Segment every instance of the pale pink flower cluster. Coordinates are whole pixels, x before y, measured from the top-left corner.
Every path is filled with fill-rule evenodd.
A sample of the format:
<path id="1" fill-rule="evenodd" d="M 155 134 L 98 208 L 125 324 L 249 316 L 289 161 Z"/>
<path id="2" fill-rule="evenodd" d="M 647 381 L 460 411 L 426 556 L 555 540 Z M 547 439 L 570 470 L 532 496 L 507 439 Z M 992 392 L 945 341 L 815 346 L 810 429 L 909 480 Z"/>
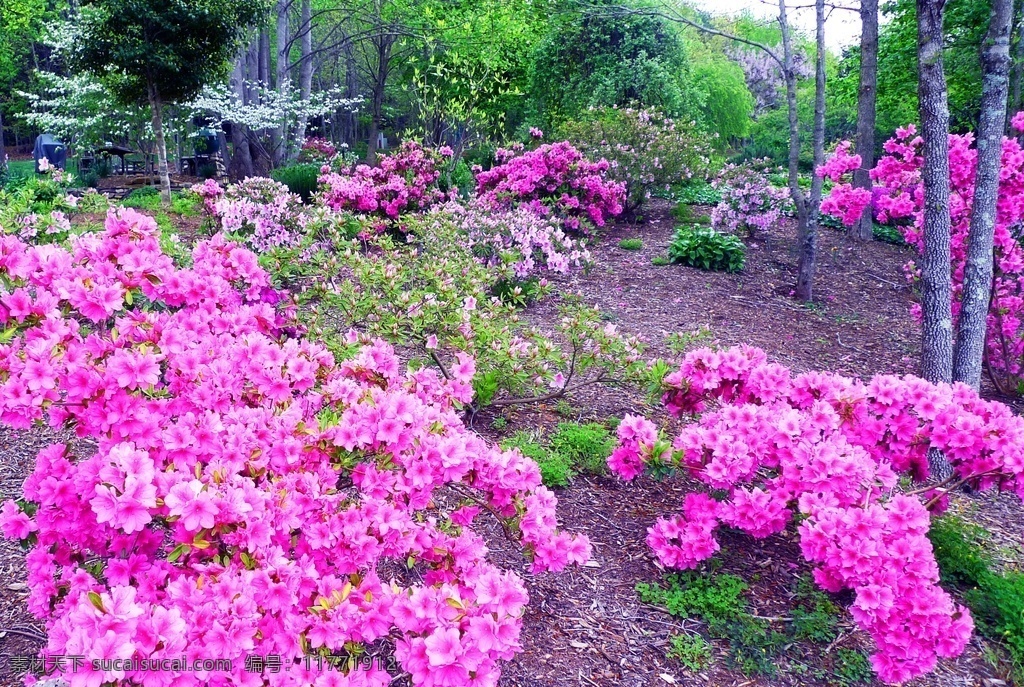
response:
<path id="1" fill-rule="evenodd" d="M 664 404 L 676 416 L 700 412 L 713 402 L 720 406 L 681 430 L 669 454 L 649 421 L 627 417 L 620 426 L 619 444 L 608 463 L 624 479 L 632 479 L 650 462 L 681 465 L 710 489 L 725 491 L 726 499 L 717 502 L 700 495 L 688 495 L 682 514 L 660 519 L 649 531 L 648 543 L 664 566 L 692 568 L 718 551 L 714 530 L 722 523 L 762 538 L 784 530 L 796 511 L 803 519 L 798 528 L 805 557 L 816 565 L 815 580 L 829 592 L 847 588 L 857 593 L 852 616 L 872 636 L 878 649 L 871 662 L 883 681 L 902 682 L 932 670 L 938 657 L 959 655 L 973 627 L 967 610 L 956 605 L 938 585 L 938 572 L 927 536 L 929 513 L 918 499 L 895 492 L 900 472 L 926 476 L 930 448 L 944 452 L 959 477 L 981 488 L 1011 489 L 1024 499 L 1024 421 L 1003 404 L 985 401 L 965 385 L 935 385 L 915 377 L 877 376 L 868 383 L 834 374 L 810 373 L 795 375 L 780 365 L 769 363 L 761 350 L 742 346 L 720 351 L 701 349 L 688 354 L 678 370 L 665 378 Z M 934 500 L 941 507 L 944 493 L 936 491 Z"/>
<path id="2" fill-rule="evenodd" d="M 305 218 L 300 198 L 281 183 L 265 177 L 250 177 L 223 190 L 213 179 L 194 186 L 190 189 L 203 199 L 204 208 L 213 219 L 218 229 L 230 235 L 241 237 L 252 250 L 261 253 L 280 247 L 288 248 L 300 245 L 305 235 Z"/>
<path id="3" fill-rule="evenodd" d="M 1005 391 L 1016 390 L 1024 377 L 1024 251 L 1019 240 L 1019 227 L 1024 219 L 1024 149 L 1017 138 L 1003 138 L 994 240 L 994 279 L 988 322 L 986 356 L 996 382 Z M 855 189 L 848 183 L 838 183 L 822 204 L 822 211 L 840 218 L 847 224 L 855 222 L 869 203 L 878 222 L 898 224 L 908 243 L 924 251 L 921 139 L 912 125 L 897 130 L 896 135 L 884 144 L 885 154 L 871 172 L 874 190 Z M 952 223 L 951 245 L 954 319 L 958 317 L 961 305 L 969 229 L 973 203 L 977 154 L 972 133 L 949 136 L 949 154 L 951 187 L 950 208 Z M 849 144 L 841 144 L 834 157 L 818 172 L 837 181 L 847 172 L 861 165 L 858 157 L 849 155 Z M 1011 120 L 1018 131 L 1024 131 L 1024 113 L 1020 113 Z M 911 263 L 907 274 L 913 281 L 918 278 L 918 269 Z"/>
<path id="4" fill-rule="evenodd" d="M 191 268 L 179 268 L 161 251 L 155 221 L 129 209 L 109 213 L 105 231 L 72 239 L 70 247 L 27 245 L 15 236 L 0 236 L 0 326 L 14 334 L 0 349 L 0 423 L 23 429 L 39 421 L 69 427 L 96 448 L 87 456 L 59 443 L 42 450 L 24 488 L 24 508 L 11 500 L 0 506 L 0 532 L 28 545 L 29 609 L 47 625 L 46 655 L 78 655 L 90 659 L 229 658 L 232 672 L 172 671 L 65 669 L 60 676 L 73 687 L 134 684 L 157 687 L 218 684 L 383 687 L 393 679 L 381 669 L 318 670 L 296 661 L 310 652 L 346 651 L 387 641 L 414 686 L 495 686 L 501 662 L 516 654 L 526 594 L 520 578 L 489 563 L 482 538 L 470 528 L 481 504 L 519 535 L 536 571 L 555 570 L 589 559 L 588 539 L 556 531 L 555 496 L 541 485 L 537 465 L 518 453 L 496 449 L 465 428 L 457 411 L 472 398 L 473 359 L 463 355 L 447 380 L 427 368 L 404 373 L 391 346 L 376 341 L 341 363 L 317 342 L 286 338 L 282 328 L 293 323 L 253 253 L 219 234 L 195 245 Z M 281 655 L 290 670 L 255 675 L 244 670 L 246 655 Z M 467 505 L 440 492 L 454 484 L 471 497 Z"/>
<path id="5" fill-rule="evenodd" d="M 625 185 L 608 179 L 609 163 L 604 159 L 593 163 L 568 142 L 541 145 L 535 149 L 517 153 L 510 150 L 499 149 L 496 154 L 499 164 L 486 171 L 479 171 L 476 176 L 478 199 L 491 209 L 507 209 L 515 207 L 525 207 L 541 216 L 553 216 L 561 220 L 567 229 L 586 233 L 585 221 L 602 228 L 609 219 L 622 213 L 625 197 Z"/>
<path id="6" fill-rule="evenodd" d="M 473 200 L 464 205 L 453 201 L 442 207 L 442 212 L 453 216 L 475 254 L 487 265 L 509 267 L 517 280 L 525 280 L 545 270 L 561 274 L 584 267 L 590 262 L 590 254 L 582 240 L 568 236 L 558 220 L 550 217 L 543 217 L 525 208 L 515 208 L 507 210 L 489 210 Z"/>
<path id="7" fill-rule="evenodd" d="M 734 233 L 742 229 L 752 232 L 759 230 L 763 232 L 776 225 L 789 208 L 790 198 L 788 189 L 773 186 L 767 175 L 767 160 L 755 160 L 748 163 L 726 165 L 712 183 L 713 187 L 720 190 L 722 199 L 712 211 L 711 216 L 712 225 L 717 232 Z"/>

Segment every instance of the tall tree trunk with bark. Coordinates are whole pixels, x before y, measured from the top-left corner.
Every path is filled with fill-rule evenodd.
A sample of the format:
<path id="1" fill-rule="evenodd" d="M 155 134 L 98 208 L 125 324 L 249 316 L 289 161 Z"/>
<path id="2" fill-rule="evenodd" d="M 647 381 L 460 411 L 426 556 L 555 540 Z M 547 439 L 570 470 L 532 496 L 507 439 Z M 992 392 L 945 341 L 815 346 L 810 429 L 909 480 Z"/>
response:
<path id="1" fill-rule="evenodd" d="M 807 221 L 802 233 L 798 233 L 800 257 L 796 292 L 801 299 L 808 301 L 812 300 L 817 248 L 817 235 L 823 180 L 819 175 L 813 174 L 810 193 L 807 203 Z M 814 170 L 824 164 L 825 106 L 825 61 L 826 51 L 824 37 L 824 0 L 816 0 L 816 59 L 815 82 L 815 103 L 812 139 Z"/>
<path id="2" fill-rule="evenodd" d="M 304 101 L 308 100 L 311 94 L 313 70 L 312 47 L 312 25 L 311 0 L 301 0 L 300 21 L 299 29 L 300 33 L 300 51 L 299 82 L 300 98 Z M 306 116 L 300 115 L 297 123 L 295 137 L 296 142 L 300 144 L 305 139 L 307 124 Z"/>
<path id="3" fill-rule="evenodd" d="M 387 78 L 390 67 L 391 48 L 394 38 L 382 26 L 376 40 L 376 66 L 372 87 L 369 134 L 367 151 L 365 161 L 370 165 L 376 164 L 377 140 L 381 128 L 382 112 Z"/>
<path id="4" fill-rule="evenodd" d="M 162 113 L 163 104 L 159 92 L 154 84 L 150 83 L 148 87 L 148 95 L 152 117 L 152 125 L 156 141 L 158 165 L 158 172 L 162 189 L 162 198 L 164 206 L 169 206 L 171 202 L 171 190 L 167 157 L 167 153 Z"/>
<path id="5" fill-rule="evenodd" d="M 923 337 L 922 374 L 931 382 L 950 382 L 952 378 L 952 357 L 953 341 L 951 307 L 950 230 L 950 189 L 948 147 L 949 115 L 942 54 L 944 0 L 917 0 L 919 79 L 919 102 L 924 162 L 922 172 L 924 191 L 924 253 L 922 261 Z"/>
<path id="6" fill-rule="evenodd" d="M 917 0 L 918 48 L 918 89 L 923 151 L 922 181 L 924 188 L 924 251 L 921 266 L 923 325 L 922 340 L 922 374 L 930 382 L 952 382 L 953 339 L 951 307 L 951 250 L 950 183 L 948 151 L 949 113 L 942 55 L 945 0 Z M 931 476 L 942 481 L 952 474 L 950 462 L 937 450 L 931 450 L 928 457 Z"/>
<path id="7" fill-rule="evenodd" d="M 0 170 L 4 169 L 7 164 L 8 164 L 6 150 L 4 136 L 3 112 L 1 107 L 0 109 Z"/>
<path id="8" fill-rule="evenodd" d="M 274 86 L 279 93 L 283 93 L 290 88 L 289 80 L 290 42 L 291 38 L 290 33 L 289 13 L 291 5 L 291 0 L 278 0 L 276 4 L 276 48 L 275 52 L 276 64 L 276 77 Z M 287 145 L 287 125 L 283 123 L 274 130 L 271 137 L 272 145 L 272 163 L 276 166 L 283 160 Z"/>
<path id="9" fill-rule="evenodd" d="M 236 122 L 231 122 L 230 135 L 233 151 L 228 168 L 230 179 L 238 180 L 255 175 L 254 166 L 246 127 Z M 247 102 L 248 94 L 245 84 L 246 76 L 247 51 L 243 50 L 236 60 L 231 78 L 231 87 L 242 102 Z"/>
<path id="10" fill-rule="evenodd" d="M 854 187 L 859 188 L 870 189 L 872 184 L 869 171 L 874 165 L 876 114 L 878 34 L 878 0 L 861 0 L 860 13 L 862 27 L 860 56 L 861 60 L 858 99 L 858 114 L 856 138 L 856 150 L 862 161 L 861 167 L 854 172 Z M 873 223 L 872 212 L 869 205 L 864 211 L 860 219 L 851 230 L 856 239 L 867 241 L 873 239 Z"/>
<path id="11" fill-rule="evenodd" d="M 953 379 L 978 389 L 981 381 L 987 323 L 993 273 L 993 242 L 1003 137 L 1006 120 L 1009 62 L 1009 39 L 1013 0 L 992 0 L 990 21 L 982 53 L 983 83 L 977 143 L 978 157 L 975 187 L 967 251 L 962 299 L 953 369 Z"/>
<path id="12" fill-rule="evenodd" d="M 788 162 L 788 180 L 789 190 L 796 210 L 798 223 L 797 236 L 798 248 L 801 252 L 796 291 L 796 296 L 803 300 L 812 300 L 812 282 L 804 279 L 804 271 L 808 267 L 813 271 L 813 254 L 809 265 L 806 259 L 805 251 L 808 246 L 807 242 L 809 225 L 809 203 L 799 184 L 799 168 L 800 138 L 797 102 L 797 86 L 791 32 L 788 22 L 786 0 L 779 0 L 779 20 L 782 33 L 784 57 L 784 75 L 786 86 L 788 115 L 790 134 Z M 813 250 L 813 238 L 810 245 Z"/>
<path id="13" fill-rule="evenodd" d="M 1018 2 L 1016 6 L 1014 25 L 1015 25 L 1015 43 L 1013 43 L 1013 51 L 1010 104 L 1011 111 L 1019 111 L 1024 105 L 1022 101 L 1024 81 L 1024 2 Z"/>

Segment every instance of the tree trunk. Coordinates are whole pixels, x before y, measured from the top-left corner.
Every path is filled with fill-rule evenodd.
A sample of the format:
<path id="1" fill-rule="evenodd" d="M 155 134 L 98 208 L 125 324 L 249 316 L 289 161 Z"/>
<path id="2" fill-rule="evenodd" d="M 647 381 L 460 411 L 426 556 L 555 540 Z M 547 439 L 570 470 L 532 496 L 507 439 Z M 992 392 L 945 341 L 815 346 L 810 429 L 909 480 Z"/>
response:
<path id="1" fill-rule="evenodd" d="M 1011 80 L 1012 91 L 1010 103 L 1011 111 L 1015 112 L 1020 110 L 1024 104 L 1022 100 L 1022 84 L 1024 84 L 1024 2 L 1017 3 L 1015 26 L 1016 24 L 1016 42 L 1014 46 L 1013 69 Z"/>
<path id="2" fill-rule="evenodd" d="M 811 302 L 813 295 L 813 284 L 816 262 L 818 219 L 822 193 L 823 178 L 815 173 L 812 178 L 810 195 L 807 204 L 807 219 L 802 234 L 798 232 L 800 255 L 796 292 L 801 299 Z M 815 82 L 815 106 L 812 138 L 813 156 L 813 168 L 817 169 L 824 164 L 825 108 L 825 63 L 826 51 L 824 39 L 824 0 L 816 0 L 816 59 Z"/>
<path id="3" fill-rule="evenodd" d="M 274 86 L 283 95 L 290 89 L 289 70 L 290 55 L 289 46 L 290 39 L 289 22 L 289 12 L 292 0 L 278 0 L 276 7 L 276 78 Z M 272 153 L 272 161 L 275 166 L 284 158 L 287 146 L 287 122 L 281 122 L 280 126 L 273 131 L 271 137 Z"/>
<path id="4" fill-rule="evenodd" d="M 300 98 L 304 101 L 308 100 L 311 94 L 313 70 L 312 49 L 311 0 L 302 0 L 300 15 L 300 56 L 299 80 Z M 296 143 L 300 145 L 306 135 L 307 121 L 304 115 L 300 115 L 297 123 L 295 137 Z"/>
<path id="5" fill-rule="evenodd" d="M 923 153 L 922 181 L 924 188 L 924 253 L 921 266 L 923 323 L 922 374 L 927 380 L 935 383 L 952 381 L 953 340 L 951 306 L 951 269 L 950 246 L 951 237 L 949 160 L 948 152 L 949 114 L 942 56 L 944 0 L 917 0 L 919 82 L 918 87 Z M 941 481 L 952 474 L 951 463 L 937 450 L 930 450 L 928 459 L 931 475 Z"/>
<path id="6" fill-rule="evenodd" d="M 171 200 L 171 190 L 167 160 L 166 141 L 163 127 L 162 108 L 162 103 L 159 92 L 154 85 L 150 84 L 148 88 L 152 117 L 152 125 L 156 140 L 158 164 L 158 172 L 161 182 L 163 202 L 165 206 L 170 206 Z"/>
<path id="7" fill-rule="evenodd" d="M 387 78 L 390 67 L 390 55 L 393 38 L 384 32 L 383 27 L 377 37 L 377 66 L 373 81 L 371 113 L 366 162 L 371 165 L 376 164 L 377 139 L 381 129 L 382 110 Z"/>
<path id="8" fill-rule="evenodd" d="M 854 172 L 854 184 L 855 188 L 871 189 L 872 183 L 868 172 L 874 165 L 876 113 L 878 32 L 878 0 L 861 0 L 860 13 L 862 26 L 861 41 L 861 61 L 858 100 L 858 115 L 856 139 L 856 150 L 862 161 L 861 167 Z M 873 220 L 870 204 L 850 231 L 857 240 L 870 241 L 873 237 Z"/>
<path id="9" fill-rule="evenodd" d="M 2 108 L 0 108 L 0 172 L 7 171 L 8 163 L 5 145 L 4 133 L 3 112 Z"/>
<path id="10" fill-rule="evenodd" d="M 345 99 L 355 99 L 359 96 L 358 83 L 358 75 L 353 44 L 351 40 L 347 40 L 344 45 L 345 69 Z M 342 141 L 350 145 L 354 144 L 358 140 L 357 123 L 357 116 L 354 110 L 347 110 L 342 116 L 344 127 L 342 135 Z"/>
<path id="11" fill-rule="evenodd" d="M 796 292 L 797 298 L 807 301 L 812 300 L 811 280 L 804 280 L 804 270 L 809 267 L 813 274 L 813 253 L 809 264 L 806 259 L 806 253 L 809 224 L 808 201 L 799 185 L 799 169 L 800 137 L 797 104 L 797 88 L 792 41 L 787 16 L 786 0 L 779 0 L 780 13 L 779 18 L 783 41 L 784 59 L 784 76 L 786 84 L 788 114 L 790 134 L 788 164 L 788 177 L 790 193 L 796 210 L 798 223 L 797 236 L 798 247 L 801 253 Z"/>
<path id="12" fill-rule="evenodd" d="M 979 390 L 981 379 L 993 269 L 993 240 L 1002 150 L 1002 142 L 1006 119 L 1009 63 L 1009 37 L 1013 0 L 992 0 L 991 15 L 982 53 L 983 84 L 977 143 L 978 159 L 965 269 L 963 292 L 952 378 Z"/>
<path id="13" fill-rule="evenodd" d="M 258 71 L 257 80 L 268 86 L 271 82 L 270 36 L 268 31 L 265 27 L 259 34 L 258 57 Z"/>

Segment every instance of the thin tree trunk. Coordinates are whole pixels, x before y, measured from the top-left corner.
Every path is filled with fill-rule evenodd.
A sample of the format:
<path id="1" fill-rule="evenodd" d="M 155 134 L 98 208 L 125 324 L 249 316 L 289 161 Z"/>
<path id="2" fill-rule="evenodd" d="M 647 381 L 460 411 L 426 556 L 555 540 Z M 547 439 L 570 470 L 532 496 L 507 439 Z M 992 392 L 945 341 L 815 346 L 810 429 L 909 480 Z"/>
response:
<path id="1" fill-rule="evenodd" d="M 344 45 L 345 69 L 345 98 L 353 100 L 358 96 L 358 75 L 353 44 L 351 40 L 347 40 Z M 352 146 L 358 139 L 356 112 L 349 110 L 342 115 L 344 126 L 342 137 L 342 141 Z"/>
<path id="2" fill-rule="evenodd" d="M 270 38 L 269 31 L 264 28 L 259 35 L 259 43 L 258 74 L 257 79 L 263 84 L 270 84 L 271 80 Z"/>
<path id="3" fill-rule="evenodd" d="M 311 94 L 313 69 L 312 48 L 311 0 L 301 0 L 300 21 L 300 56 L 299 81 L 300 97 L 303 101 L 307 101 Z M 299 145 L 304 140 L 306 135 L 307 121 L 305 116 L 300 114 L 296 127 L 295 140 Z"/>
<path id="4" fill-rule="evenodd" d="M 876 114 L 878 31 L 878 0 L 861 0 L 860 13 L 862 27 L 860 56 L 861 60 L 858 99 L 858 115 L 856 139 L 856 150 L 862 161 L 861 167 L 854 172 L 854 184 L 855 188 L 871 189 L 872 183 L 868 172 L 874 165 Z M 871 240 L 873 236 L 873 224 L 872 211 L 869 204 L 864 211 L 859 221 L 851 230 L 854 238 L 865 241 Z"/>
<path id="5" fill-rule="evenodd" d="M 276 7 L 276 78 L 274 86 L 282 94 L 290 90 L 289 69 L 289 44 L 290 40 L 289 13 L 292 0 L 278 0 Z M 275 166 L 280 163 L 285 154 L 287 145 L 287 122 L 282 122 L 272 133 L 271 139 L 272 151 L 272 161 Z"/>
<path id="6" fill-rule="evenodd" d="M 8 163 L 5 145 L 4 135 L 3 112 L 1 107 L 0 109 L 0 171 L 6 171 Z"/>
<path id="7" fill-rule="evenodd" d="M 1022 85 L 1024 85 L 1024 2 L 1017 4 L 1015 25 L 1016 29 L 1016 42 L 1013 47 L 1013 70 L 1011 80 L 1012 91 L 1010 103 L 1010 108 L 1015 112 L 1022 108 Z"/>
<path id="8" fill-rule="evenodd" d="M 813 256 L 809 266 L 805 258 L 806 243 L 809 226 L 808 200 L 799 185 L 799 169 L 800 137 L 797 105 L 796 78 L 792 41 L 787 15 L 786 0 L 779 0 L 780 15 L 779 20 L 782 33 L 784 56 L 784 75 L 786 86 L 790 136 L 788 162 L 788 182 L 790 193 L 796 210 L 798 223 L 797 240 L 801 255 L 797 281 L 796 296 L 802 300 L 810 300 L 812 296 L 810 280 L 804 281 L 804 271 L 808 266 L 813 272 Z"/>
<path id="9" fill-rule="evenodd" d="M 162 108 L 162 102 L 158 91 L 154 85 L 150 84 L 148 89 L 152 116 L 152 124 L 156 140 L 158 164 L 158 172 L 162 188 L 163 204 L 168 207 L 171 202 L 171 190 L 167 160 L 166 141 L 163 127 Z"/>
<path id="10" fill-rule="evenodd" d="M 797 294 L 802 300 L 811 301 L 813 296 L 813 283 L 816 263 L 818 219 L 822 193 L 823 179 L 815 173 L 812 178 L 810 195 L 807 204 L 807 219 L 802 235 L 798 235 L 800 258 L 798 267 Z M 824 164 L 825 106 L 825 60 L 826 52 L 824 38 L 824 0 L 816 0 L 816 59 L 815 82 L 815 106 L 812 138 L 813 156 L 813 168 L 817 169 Z"/>
<path id="11" fill-rule="evenodd" d="M 376 164 L 377 140 L 381 125 L 382 110 L 390 59 L 390 52 L 392 40 L 391 36 L 385 35 L 382 29 L 377 46 L 377 67 L 374 78 L 367 152 L 365 160 L 369 164 Z"/>
<path id="12" fill-rule="evenodd" d="M 1013 0 L 992 0 L 991 15 L 982 53 L 983 84 L 977 144 L 978 154 L 977 170 L 965 269 L 963 292 L 952 378 L 979 390 L 981 379 L 993 269 L 993 241 L 1002 151 L 1002 142 L 1006 119 L 1009 63 L 1009 37 Z"/>
<path id="13" fill-rule="evenodd" d="M 950 197 L 948 149 L 949 115 L 942 55 L 942 40 L 944 0 L 917 0 L 919 75 L 919 105 L 923 139 L 924 231 L 924 253 L 922 262 L 923 318 L 923 342 L 922 373 L 931 382 L 950 382 L 952 378 L 952 340 L 950 245 Z"/>
<path id="14" fill-rule="evenodd" d="M 951 235 L 949 159 L 948 155 L 949 113 L 942 55 L 944 0 L 917 0 L 919 85 L 918 89 L 923 151 L 922 181 L 924 188 L 924 252 L 921 266 L 923 323 L 922 374 L 927 380 L 935 383 L 952 381 L 953 340 L 951 306 L 951 266 L 950 247 Z M 930 450 L 928 457 L 930 474 L 941 481 L 952 474 L 952 466 L 939 450 Z"/>

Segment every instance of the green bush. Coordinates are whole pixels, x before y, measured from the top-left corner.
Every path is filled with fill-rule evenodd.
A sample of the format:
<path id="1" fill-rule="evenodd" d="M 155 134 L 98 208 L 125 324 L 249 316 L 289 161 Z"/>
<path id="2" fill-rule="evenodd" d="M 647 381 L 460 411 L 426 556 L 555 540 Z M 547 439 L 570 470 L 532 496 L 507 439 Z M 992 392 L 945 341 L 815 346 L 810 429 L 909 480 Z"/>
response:
<path id="1" fill-rule="evenodd" d="M 643 249 L 643 243 L 641 238 L 625 238 L 620 241 L 618 245 L 621 248 L 625 250 L 632 250 L 634 251 Z"/>
<path id="2" fill-rule="evenodd" d="M 680 203 L 688 205 L 717 205 L 722 199 L 721 192 L 703 180 L 697 180 L 676 190 L 674 196 Z"/>
<path id="3" fill-rule="evenodd" d="M 517 449 L 526 457 L 533 459 L 539 465 L 542 481 L 546 487 L 563 487 L 568 485 L 572 475 L 572 469 L 568 458 L 558 452 L 550 450 L 539 443 L 536 436 L 524 431 L 520 431 L 500 443 L 504 449 Z"/>
<path id="4" fill-rule="evenodd" d="M 286 185 L 291 192 L 299 195 L 304 203 L 310 202 L 318 187 L 318 179 L 320 172 L 320 166 L 313 163 L 302 163 L 279 168 L 271 171 L 271 177 L 275 180 Z"/>
<path id="5" fill-rule="evenodd" d="M 982 634 L 1003 644 L 1010 656 L 1012 674 L 1015 681 L 1024 683 L 1024 573 L 1014 571 L 1001 574 L 992 570 L 992 559 L 982 546 L 989 535 L 984 529 L 970 524 L 952 515 L 934 519 L 929 534 L 943 581 L 961 587 L 978 629 Z"/>
<path id="6" fill-rule="evenodd" d="M 712 657 L 711 646 L 701 634 L 686 634 L 674 635 L 669 638 L 670 647 L 666 653 L 667 658 L 675 658 L 687 668 L 694 671 L 702 669 L 708 665 Z"/>
<path id="7" fill-rule="evenodd" d="M 581 473 L 596 475 L 604 475 L 607 471 L 607 459 L 614 448 L 615 441 L 610 431 L 603 425 L 596 423 L 581 424 L 571 423 L 560 423 L 549 440 L 549 445 L 552 450 L 566 457 L 574 468 Z"/>
<path id="8" fill-rule="evenodd" d="M 741 240 L 733 235 L 720 233 L 709 227 L 697 225 L 690 227 L 682 226 L 677 229 L 675 236 L 668 250 L 668 256 L 671 261 L 707 270 L 733 272 L 743 270 L 745 260 L 745 247 Z"/>

